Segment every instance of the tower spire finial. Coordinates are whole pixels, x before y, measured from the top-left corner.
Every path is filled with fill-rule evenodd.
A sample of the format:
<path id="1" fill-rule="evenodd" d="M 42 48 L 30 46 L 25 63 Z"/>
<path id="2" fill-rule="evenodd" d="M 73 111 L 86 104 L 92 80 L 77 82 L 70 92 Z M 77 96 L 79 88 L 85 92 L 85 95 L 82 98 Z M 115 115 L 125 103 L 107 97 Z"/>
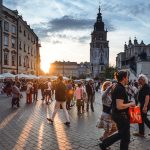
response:
<path id="1" fill-rule="evenodd" d="M 99 14 L 101 9 L 100 8 L 100 0 L 99 1 Z"/>

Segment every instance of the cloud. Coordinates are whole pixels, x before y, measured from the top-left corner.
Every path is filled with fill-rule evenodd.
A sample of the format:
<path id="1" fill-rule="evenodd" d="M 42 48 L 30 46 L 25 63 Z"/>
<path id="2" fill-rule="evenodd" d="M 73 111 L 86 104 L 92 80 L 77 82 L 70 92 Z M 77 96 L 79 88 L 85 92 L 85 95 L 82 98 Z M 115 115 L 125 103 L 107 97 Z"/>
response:
<path id="1" fill-rule="evenodd" d="M 86 42 L 90 40 L 90 36 L 81 36 L 83 37 L 79 37 L 78 41 L 81 43 L 88 43 Z"/>
<path id="2" fill-rule="evenodd" d="M 72 31 L 82 31 L 93 30 L 94 23 L 96 22 L 96 19 L 88 19 L 76 18 L 72 16 L 62 16 L 64 17 L 56 18 L 51 20 L 46 23 L 41 23 L 37 25 L 35 23 L 34 28 L 34 29 L 39 37 L 41 38 L 45 38 L 50 36 L 51 34 L 51 37 L 55 37 L 56 36 L 60 38 L 66 38 L 67 35 L 61 34 L 62 32 L 67 30 Z M 106 27 L 108 31 L 113 31 L 117 29 L 111 24 L 111 23 L 106 20 L 104 22 L 106 23 L 105 27 Z M 84 38 L 78 40 L 81 41 L 79 42 L 83 41 Z M 60 34 L 55 34 L 55 33 L 59 33 Z"/>
<path id="3" fill-rule="evenodd" d="M 78 19 L 71 16 L 66 16 L 68 15 L 64 16 L 63 17 L 54 19 L 48 22 L 49 25 L 48 25 L 51 32 L 56 32 L 64 30 L 79 30 L 92 28 L 92 23 L 93 25 L 94 21 L 93 19 Z"/>
<path id="4" fill-rule="evenodd" d="M 27 2 L 23 0 L 3 0 L 3 4 L 6 5 L 7 5 L 12 8 L 15 8 L 15 10 L 18 6 L 23 5 Z"/>
<path id="5" fill-rule="evenodd" d="M 52 44 L 61 44 L 62 42 L 58 40 L 56 40 L 52 42 L 54 43 Z"/>

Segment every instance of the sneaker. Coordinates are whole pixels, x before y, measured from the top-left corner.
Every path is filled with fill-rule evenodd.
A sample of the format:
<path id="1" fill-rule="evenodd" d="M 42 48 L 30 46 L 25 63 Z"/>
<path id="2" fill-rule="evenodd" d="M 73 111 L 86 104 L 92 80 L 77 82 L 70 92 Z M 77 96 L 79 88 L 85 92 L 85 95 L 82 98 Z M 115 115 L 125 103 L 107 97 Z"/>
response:
<path id="1" fill-rule="evenodd" d="M 110 150 L 110 148 L 105 148 L 102 144 L 101 142 L 99 145 L 99 146 L 101 150 Z"/>
<path id="2" fill-rule="evenodd" d="M 65 122 L 64 124 L 68 126 L 70 125 L 70 122 Z"/>
<path id="3" fill-rule="evenodd" d="M 145 137 L 145 135 L 140 133 L 133 133 L 134 136 L 143 137 Z"/>
<path id="4" fill-rule="evenodd" d="M 53 123 L 53 120 L 51 118 L 47 118 L 48 121 L 52 123 Z"/>

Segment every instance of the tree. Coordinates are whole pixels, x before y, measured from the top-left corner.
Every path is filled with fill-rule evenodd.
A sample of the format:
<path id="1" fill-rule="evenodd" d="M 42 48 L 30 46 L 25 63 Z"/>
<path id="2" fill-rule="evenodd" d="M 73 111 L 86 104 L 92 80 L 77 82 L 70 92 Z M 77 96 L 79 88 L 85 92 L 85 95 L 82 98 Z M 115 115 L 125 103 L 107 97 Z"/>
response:
<path id="1" fill-rule="evenodd" d="M 86 74 L 80 74 L 79 77 L 79 79 L 86 79 Z"/>
<path id="2" fill-rule="evenodd" d="M 114 78 L 114 74 L 117 69 L 116 68 L 116 67 L 111 66 L 107 66 L 104 70 L 104 75 L 105 79 L 113 79 Z"/>

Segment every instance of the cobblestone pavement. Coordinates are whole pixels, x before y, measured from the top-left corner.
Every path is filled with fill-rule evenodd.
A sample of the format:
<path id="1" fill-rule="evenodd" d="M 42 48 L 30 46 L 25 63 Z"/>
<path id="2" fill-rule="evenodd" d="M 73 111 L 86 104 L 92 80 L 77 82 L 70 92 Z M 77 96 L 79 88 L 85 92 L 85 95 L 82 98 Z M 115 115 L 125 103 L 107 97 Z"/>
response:
<path id="1" fill-rule="evenodd" d="M 76 107 L 73 107 L 69 112 L 71 120 L 71 124 L 69 128 L 62 123 L 65 122 L 65 119 L 61 109 L 57 114 L 53 125 L 49 124 L 46 119 L 50 115 L 53 108 L 54 102 L 48 106 L 39 99 L 38 101 L 28 106 L 25 102 L 25 95 L 21 101 L 20 108 L 11 108 L 11 98 L 4 95 L 0 95 L 0 150 L 99 150 L 99 140 L 98 140 L 101 135 L 103 131 L 102 129 L 96 129 L 95 125 L 99 115 L 101 111 L 100 97 L 98 92 L 96 95 L 96 100 L 94 105 L 95 109 L 95 113 L 90 111 L 87 114 L 87 112 L 80 116 L 77 116 Z M 132 136 L 131 137 L 130 150 L 150 150 L 150 135 L 145 138 L 136 138 Z M 110 147 L 113 150 L 119 150 L 119 142 Z M 136 125 L 131 127 L 131 135 L 137 127 Z M 147 128 L 147 134 L 150 132 Z M 39 96 L 40 99 L 40 93 Z"/>

